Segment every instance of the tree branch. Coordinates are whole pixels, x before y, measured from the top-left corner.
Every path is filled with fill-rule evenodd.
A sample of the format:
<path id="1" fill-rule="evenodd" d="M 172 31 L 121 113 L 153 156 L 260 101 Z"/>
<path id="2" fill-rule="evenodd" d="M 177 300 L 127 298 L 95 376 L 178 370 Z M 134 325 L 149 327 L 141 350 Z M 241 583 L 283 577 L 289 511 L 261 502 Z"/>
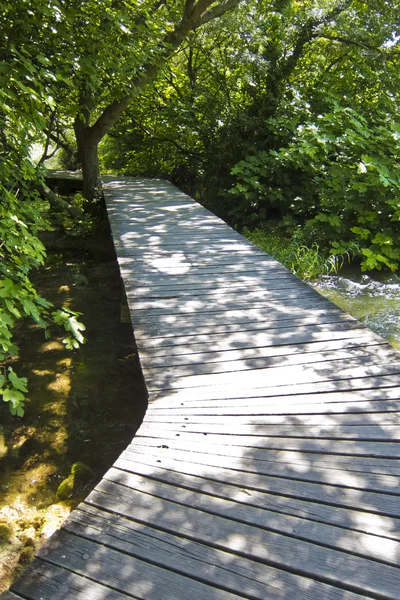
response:
<path id="1" fill-rule="evenodd" d="M 223 0 L 222 2 L 213 8 L 204 13 L 194 26 L 194 30 L 207 23 L 215 19 L 232 10 L 239 4 L 241 0 Z"/>
<path id="2" fill-rule="evenodd" d="M 338 42 L 342 44 L 355 46 L 378 53 L 384 56 L 384 52 L 379 48 L 368 43 L 363 41 L 362 42 L 342 36 L 338 35 L 321 34 L 316 37 L 328 40 Z"/>
<path id="3" fill-rule="evenodd" d="M 50 190 L 47 186 L 43 185 L 38 185 L 37 188 L 39 192 L 50 204 L 50 205 L 59 210 L 66 212 L 75 218 L 82 218 L 83 214 L 80 210 L 72 206 L 65 200 Z"/>
<path id="4" fill-rule="evenodd" d="M 148 136 L 156 141 L 170 143 L 177 148 L 178 151 L 187 156 L 191 156 L 200 162 L 204 162 L 204 160 L 200 154 L 193 152 L 188 150 L 173 139 L 166 136 L 158 136 L 154 134 L 148 130 L 136 120 L 132 118 L 131 120 L 134 125 L 135 126 L 142 131 Z"/>
<path id="5" fill-rule="evenodd" d="M 113 102 L 107 106 L 94 124 L 90 127 L 85 127 L 86 133 L 93 141 L 100 142 L 128 106 L 139 94 L 146 84 L 152 81 L 166 62 L 174 53 L 191 31 L 203 24 L 218 17 L 237 6 L 241 0 L 224 0 L 210 11 L 206 11 L 215 0 L 186 0 L 182 18 L 180 22 L 175 26 L 174 30 L 166 35 L 161 43 L 161 50 L 156 63 L 149 63 L 143 67 L 142 73 L 132 81 L 132 92 L 121 99 Z"/>
<path id="6" fill-rule="evenodd" d="M 48 151 L 49 147 L 51 138 L 51 131 L 53 127 L 54 122 L 56 113 L 53 111 L 50 116 L 49 124 L 49 128 L 46 135 L 46 140 L 44 150 L 42 155 L 39 161 L 38 162 L 39 165 L 43 164 L 47 159 L 53 157 L 58 148 L 58 146 L 56 146 L 56 148 L 49 156 Z"/>
<path id="7" fill-rule="evenodd" d="M 317 30 L 321 26 L 326 24 L 333 19 L 337 18 L 340 14 L 349 8 L 353 2 L 353 0 L 346 0 L 335 7 L 319 19 L 309 19 L 302 27 L 297 38 L 293 51 L 284 61 L 279 67 L 281 77 L 287 79 L 289 75 L 293 72 L 302 54 L 307 43 L 318 37 Z"/>

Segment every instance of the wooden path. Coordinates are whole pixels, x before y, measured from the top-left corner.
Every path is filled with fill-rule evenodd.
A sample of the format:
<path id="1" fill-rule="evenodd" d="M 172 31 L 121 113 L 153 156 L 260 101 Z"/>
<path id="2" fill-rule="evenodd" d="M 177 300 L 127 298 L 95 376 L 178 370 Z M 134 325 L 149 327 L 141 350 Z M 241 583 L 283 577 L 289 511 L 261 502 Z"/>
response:
<path id="1" fill-rule="evenodd" d="M 400 355 L 380 338 L 349 317 L 188 197 L 164 181 L 126 180 L 107 183 L 106 195 L 114 239 L 150 397 L 150 407 L 137 436 L 86 500 L 81 504 L 3 600 L 33 599 L 124 600 L 131 598 L 151 600 L 313 600 L 400 599 Z"/>

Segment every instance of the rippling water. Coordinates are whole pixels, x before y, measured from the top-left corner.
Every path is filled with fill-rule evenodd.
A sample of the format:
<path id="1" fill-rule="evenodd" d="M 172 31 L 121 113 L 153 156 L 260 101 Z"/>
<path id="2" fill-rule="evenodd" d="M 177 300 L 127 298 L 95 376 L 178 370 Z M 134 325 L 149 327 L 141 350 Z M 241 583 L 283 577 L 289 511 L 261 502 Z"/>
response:
<path id="1" fill-rule="evenodd" d="M 349 269 L 336 276 L 324 276 L 313 284 L 314 288 L 323 295 L 327 297 L 336 304 L 362 322 L 372 330 L 385 338 L 395 347 L 400 350 L 400 277 L 386 274 L 368 275 Z"/>

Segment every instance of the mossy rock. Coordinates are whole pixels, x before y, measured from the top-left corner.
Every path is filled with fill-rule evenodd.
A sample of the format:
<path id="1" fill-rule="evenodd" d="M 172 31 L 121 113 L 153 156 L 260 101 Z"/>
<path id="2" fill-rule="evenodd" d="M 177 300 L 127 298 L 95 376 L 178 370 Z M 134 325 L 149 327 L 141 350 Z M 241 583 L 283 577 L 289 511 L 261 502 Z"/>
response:
<path id="1" fill-rule="evenodd" d="M 3 541 L 9 541 L 12 536 L 12 530 L 10 526 L 4 522 L 0 522 L 0 543 Z"/>
<path id="2" fill-rule="evenodd" d="M 83 488 L 90 480 L 93 476 L 93 471 L 85 464 L 81 462 L 77 462 L 72 465 L 70 473 L 67 478 L 63 480 L 57 489 L 56 495 L 59 500 L 65 500 L 79 496 Z"/>
<path id="3" fill-rule="evenodd" d="M 34 551 L 34 547 L 30 545 L 26 545 L 22 550 L 18 561 L 20 565 L 26 565 L 33 559 L 35 550 Z"/>

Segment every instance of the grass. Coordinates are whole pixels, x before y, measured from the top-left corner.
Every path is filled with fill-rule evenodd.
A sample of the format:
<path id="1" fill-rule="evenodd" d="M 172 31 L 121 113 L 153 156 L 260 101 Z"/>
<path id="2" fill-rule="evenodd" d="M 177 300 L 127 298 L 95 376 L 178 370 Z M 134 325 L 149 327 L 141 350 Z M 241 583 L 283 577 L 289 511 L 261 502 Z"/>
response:
<path id="1" fill-rule="evenodd" d="M 295 236 L 291 238 L 284 236 L 275 230 L 267 230 L 259 229 L 252 231 L 245 229 L 243 233 L 249 240 L 268 254 L 288 268 L 301 279 L 308 281 L 328 274 L 337 273 L 343 264 L 345 258 L 333 255 L 327 256 L 322 253 L 318 245 L 314 243 L 310 246 L 306 245 L 299 240 L 299 236 Z"/>

